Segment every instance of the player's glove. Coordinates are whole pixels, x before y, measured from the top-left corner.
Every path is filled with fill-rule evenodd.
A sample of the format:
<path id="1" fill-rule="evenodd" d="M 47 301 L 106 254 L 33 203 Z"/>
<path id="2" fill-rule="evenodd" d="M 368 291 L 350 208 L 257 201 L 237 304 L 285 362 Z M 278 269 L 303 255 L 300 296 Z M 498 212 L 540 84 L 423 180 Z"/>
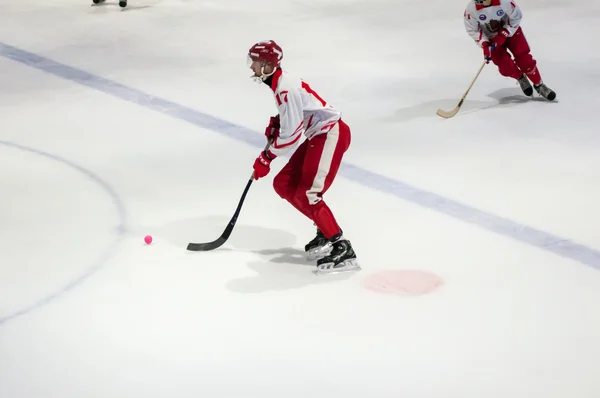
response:
<path id="1" fill-rule="evenodd" d="M 490 44 L 492 43 L 485 41 L 487 42 L 483 42 L 482 45 L 484 56 L 486 63 L 489 63 L 491 59 L 491 51 L 495 48 L 495 44 Z"/>
<path id="2" fill-rule="evenodd" d="M 498 34 L 491 39 L 493 44 L 497 46 L 503 46 L 506 41 L 509 36 L 510 38 L 510 34 L 506 29 L 502 29 Z"/>
<path id="3" fill-rule="evenodd" d="M 256 159 L 254 163 L 254 179 L 257 180 L 260 178 L 265 177 L 270 171 L 270 162 L 277 157 L 269 151 L 263 151 Z"/>
<path id="4" fill-rule="evenodd" d="M 265 135 L 268 141 L 273 141 L 279 136 L 280 130 L 280 119 L 278 114 L 277 116 L 273 117 L 270 118 L 269 124 L 266 128 L 265 131 Z"/>

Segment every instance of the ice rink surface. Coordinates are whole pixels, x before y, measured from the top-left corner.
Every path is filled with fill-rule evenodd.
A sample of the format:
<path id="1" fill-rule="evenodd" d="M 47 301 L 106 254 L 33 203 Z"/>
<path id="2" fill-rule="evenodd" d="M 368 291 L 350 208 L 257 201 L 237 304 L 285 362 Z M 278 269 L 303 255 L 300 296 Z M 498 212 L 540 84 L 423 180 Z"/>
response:
<path id="1" fill-rule="evenodd" d="M 493 65 L 486 66 L 458 116 L 445 121 L 434 114 L 438 108 L 452 109 L 480 67 L 482 54 L 463 29 L 462 15 L 467 1 L 365 0 L 272 1 L 268 0 L 132 0 L 123 12 L 114 2 L 95 8 L 85 1 L 2 0 L 0 18 L 0 398 L 161 398 L 222 397 L 599 398 L 600 318 L 600 60 L 592 41 L 600 36 L 600 3 L 596 1 L 522 0 L 523 28 L 546 84 L 557 92 L 557 102 L 525 98 L 514 81 L 501 77 Z M 245 57 L 252 43 L 269 38 L 284 48 L 284 67 L 307 80 L 328 102 L 341 109 L 354 137 L 340 174 L 326 198 L 357 253 L 362 272 L 318 277 L 301 252 L 315 228 L 273 192 L 271 181 L 286 159 L 276 159 L 270 175 L 252 186 L 233 235 L 221 249 L 204 253 L 186 252 L 187 242 L 216 239 L 231 217 L 263 142 L 265 125 L 276 110 L 270 89 L 251 83 Z M 412 295 L 411 280 L 399 280 L 404 291 L 393 291 L 393 272 L 422 272 L 442 282 L 426 294 Z M 142 241 L 147 233 L 155 238 L 151 246 Z"/>

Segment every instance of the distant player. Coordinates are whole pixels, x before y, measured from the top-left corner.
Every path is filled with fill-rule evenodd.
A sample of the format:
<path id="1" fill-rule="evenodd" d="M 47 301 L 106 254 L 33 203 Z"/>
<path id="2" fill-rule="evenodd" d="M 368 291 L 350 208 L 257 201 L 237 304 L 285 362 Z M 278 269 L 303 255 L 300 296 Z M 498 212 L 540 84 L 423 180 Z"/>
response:
<path id="1" fill-rule="evenodd" d="M 270 163 L 278 156 L 295 149 L 289 161 L 274 178 L 273 185 L 278 195 L 287 201 L 317 226 L 317 236 L 304 247 L 310 260 L 317 259 L 317 273 L 327 273 L 360 270 L 355 253 L 350 242 L 344 236 L 332 212 L 323 199 L 323 195 L 334 181 L 344 154 L 350 145 L 351 139 L 350 127 L 341 120 L 341 113 L 332 107 L 305 82 L 298 78 L 291 76 L 281 68 L 283 53 L 281 47 L 272 40 L 255 43 L 250 49 L 248 55 L 248 65 L 255 74 L 251 77 L 256 81 L 266 84 L 273 92 L 278 110 L 278 115 L 270 118 L 270 122 L 265 132 L 267 139 L 273 141 L 268 150 L 261 152 L 254 164 L 254 177 L 259 180 L 270 172 Z M 303 134 L 307 138 L 302 142 Z"/>
<path id="2" fill-rule="evenodd" d="M 120 0 L 119 3 L 120 7 L 124 8 L 125 7 L 127 6 L 127 0 Z M 106 1 L 104 0 L 93 0 L 93 3 L 97 5 L 102 4 Z"/>
<path id="3" fill-rule="evenodd" d="M 507 0 L 471 0 L 467 6 L 464 15 L 464 24 L 469 35 L 482 47 L 485 60 L 489 63 L 490 59 L 498 68 L 501 75 L 516 79 L 525 95 L 532 96 L 533 92 L 529 79 L 534 84 L 534 88 L 540 95 L 549 100 L 555 100 L 556 93 L 545 85 L 537 67 L 537 63 L 530 53 L 530 48 L 520 25 L 522 17 L 521 9 L 516 5 L 515 1 Z M 512 57 L 508 52 L 512 53 Z"/>

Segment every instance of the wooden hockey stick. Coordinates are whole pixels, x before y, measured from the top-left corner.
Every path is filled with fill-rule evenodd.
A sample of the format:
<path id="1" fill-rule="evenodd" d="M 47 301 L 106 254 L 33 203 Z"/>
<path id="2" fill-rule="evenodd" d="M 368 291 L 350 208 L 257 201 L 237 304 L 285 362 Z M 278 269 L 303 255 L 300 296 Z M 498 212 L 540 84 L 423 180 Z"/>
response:
<path id="1" fill-rule="evenodd" d="M 438 115 L 444 118 L 450 118 L 456 115 L 459 111 L 470 90 L 474 84 L 483 69 L 487 63 L 487 62 L 484 61 L 478 72 L 466 91 L 464 95 L 463 95 L 458 104 L 454 109 L 450 111 L 446 111 L 441 109 L 438 109 L 437 114 Z"/>
<path id="2" fill-rule="evenodd" d="M 230 236 L 237 221 L 240 212 L 244 202 L 245 198 L 254 179 L 254 171 L 253 171 L 248 181 L 241 197 L 239 201 L 235 212 L 225 229 L 221 236 L 215 240 L 211 242 L 201 243 L 189 243 L 187 247 L 187 251 L 208 251 L 213 250 L 223 245 L 227 241 Z M 265 147 L 265 151 L 269 148 L 271 141 L 269 141 Z"/>

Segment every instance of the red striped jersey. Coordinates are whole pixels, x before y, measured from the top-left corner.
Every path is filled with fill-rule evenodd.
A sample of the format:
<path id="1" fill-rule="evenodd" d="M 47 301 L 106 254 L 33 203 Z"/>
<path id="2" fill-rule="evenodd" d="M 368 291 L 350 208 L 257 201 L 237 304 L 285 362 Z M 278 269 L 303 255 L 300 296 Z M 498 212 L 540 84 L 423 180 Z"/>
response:
<path id="1" fill-rule="evenodd" d="M 470 0 L 464 13 L 464 23 L 467 33 L 480 45 L 496 35 L 500 29 L 494 31 L 489 27 L 494 25 L 492 21 L 498 21 L 503 29 L 507 30 L 510 36 L 514 34 L 520 25 L 522 17 L 521 9 L 517 5 L 514 0 L 493 0 L 492 5 L 487 7 L 477 4 Z"/>
<path id="2" fill-rule="evenodd" d="M 331 106 L 307 83 L 301 79 L 290 75 L 279 68 L 274 74 L 271 84 L 280 118 L 280 133 L 269 149 L 272 154 L 279 156 L 296 147 L 301 141 L 303 135 L 309 139 L 319 134 L 326 134 L 341 118 L 341 112 Z"/>

